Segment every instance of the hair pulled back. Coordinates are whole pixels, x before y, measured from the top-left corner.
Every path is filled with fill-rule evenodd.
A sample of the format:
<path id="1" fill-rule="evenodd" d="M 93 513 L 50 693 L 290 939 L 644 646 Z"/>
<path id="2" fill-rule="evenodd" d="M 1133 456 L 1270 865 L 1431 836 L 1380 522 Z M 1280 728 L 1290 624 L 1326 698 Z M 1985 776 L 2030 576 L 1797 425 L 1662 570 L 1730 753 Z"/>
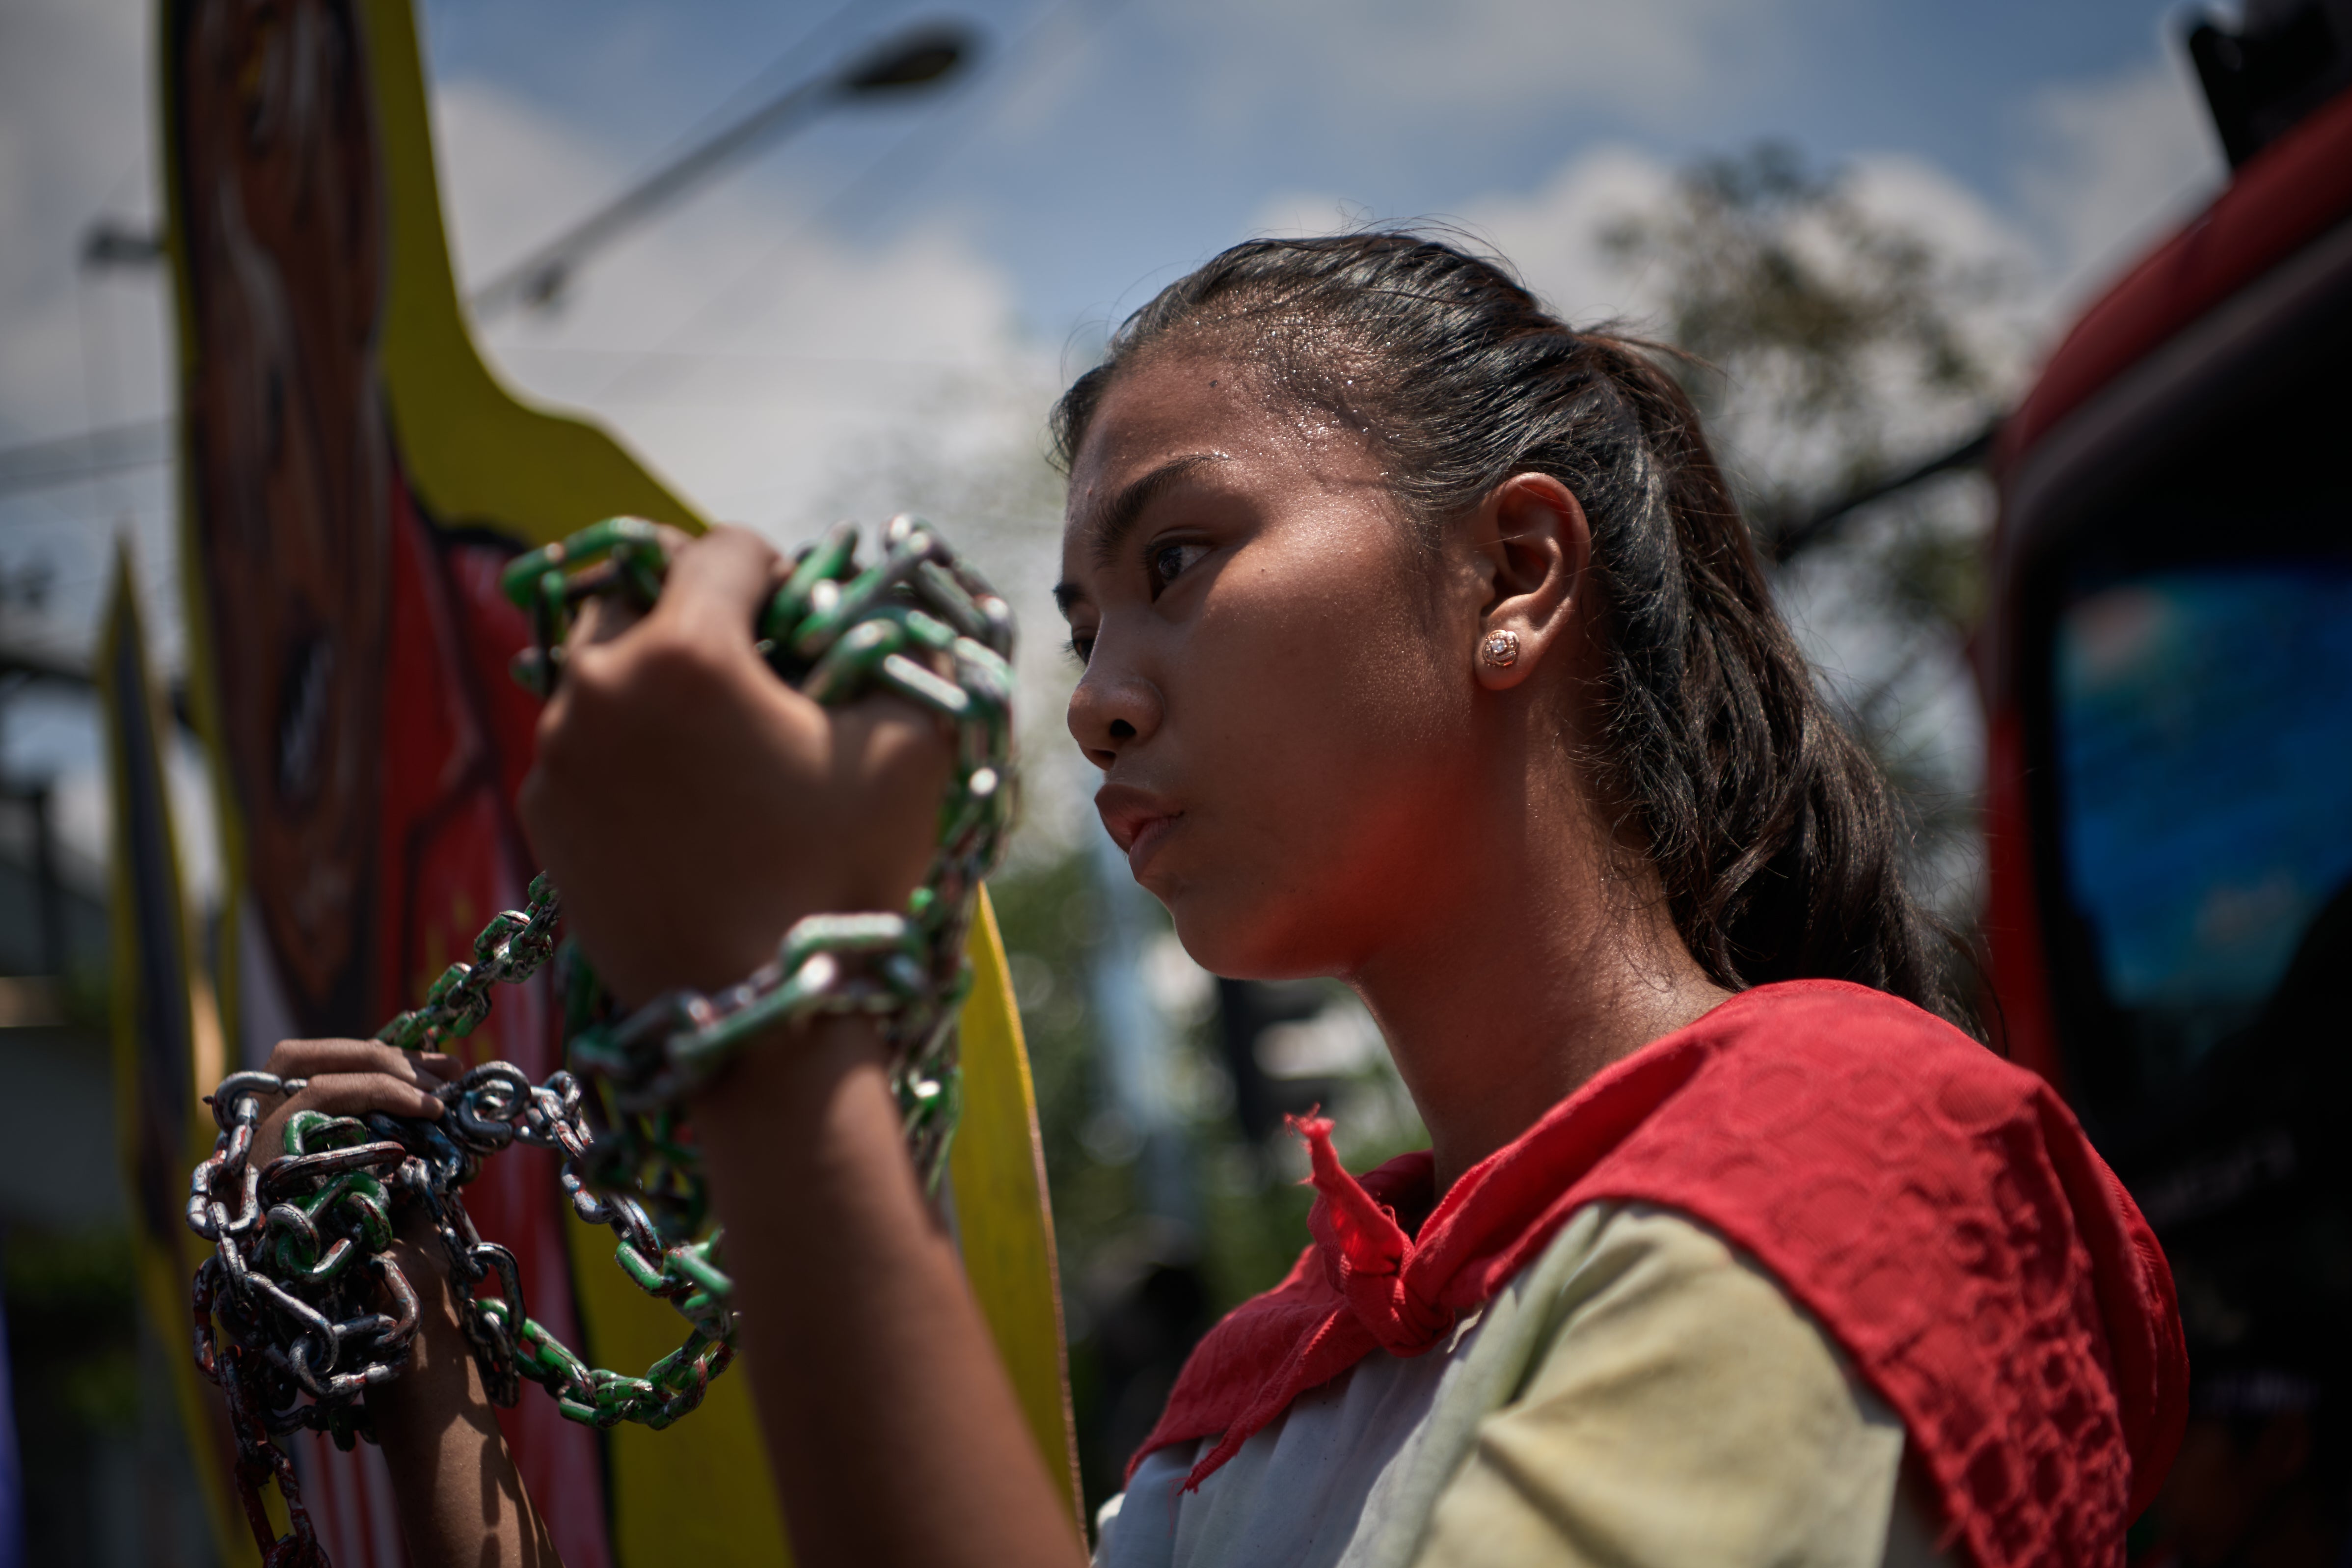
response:
<path id="1" fill-rule="evenodd" d="M 1939 961 L 1946 943 L 1902 884 L 1894 810 L 1875 764 L 1831 712 L 1773 600 L 1748 531 L 1685 395 L 1648 343 L 1566 327 L 1498 265 L 1419 234 L 1378 231 L 1237 245 L 1166 289 L 1119 327 L 1101 363 L 1077 379 L 1055 406 L 1052 430 L 1065 466 L 1073 460 L 1109 384 L 1159 345 L 1226 353 L 1363 431 L 1389 458 L 1393 493 L 1432 535 L 1516 473 L 1540 472 L 1559 479 L 1583 505 L 1608 615 L 1604 735 L 1587 762 L 1603 795 L 1636 818 L 1684 942 L 1712 980 L 1731 989 L 1794 977 L 1832 977 L 1874 986 L 1967 1023 Z"/>

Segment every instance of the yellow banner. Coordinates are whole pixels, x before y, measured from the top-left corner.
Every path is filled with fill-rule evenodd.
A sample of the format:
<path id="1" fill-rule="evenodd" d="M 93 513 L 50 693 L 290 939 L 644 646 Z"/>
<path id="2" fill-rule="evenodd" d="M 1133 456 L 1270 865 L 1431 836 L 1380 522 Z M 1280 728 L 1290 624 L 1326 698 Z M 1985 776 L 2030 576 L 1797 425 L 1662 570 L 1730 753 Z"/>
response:
<path id="1" fill-rule="evenodd" d="M 141 1301 L 171 1355 L 171 1384 L 199 1479 L 205 1487 L 215 1543 L 229 1563 L 252 1556 L 251 1540 L 226 1488 L 236 1453 L 224 1407 L 188 1356 L 190 1278 L 210 1249 L 184 1223 L 189 1170 L 212 1149 L 214 1123 L 197 1097 L 223 1074 L 223 1049 L 208 992 L 195 987 L 164 760 L 170 725 L 152 679 L 128 546 L 120 550 L 95 662 L 113 805 L 110 852 L 113 1056 L 118 1149 L 130 1197 Z"/>

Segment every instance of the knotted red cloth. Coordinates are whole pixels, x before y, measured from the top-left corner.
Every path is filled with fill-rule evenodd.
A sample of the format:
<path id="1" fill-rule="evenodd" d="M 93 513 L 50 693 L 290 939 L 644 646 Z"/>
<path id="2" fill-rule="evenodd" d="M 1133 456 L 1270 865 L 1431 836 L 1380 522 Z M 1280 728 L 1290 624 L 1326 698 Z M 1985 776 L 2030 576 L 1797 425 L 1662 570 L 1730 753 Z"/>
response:
<path id="1" fill-rule="evenodd" d="M 1432 1156 L 1408 1153 L 1356 1180 L 1338 1164 L 1326 1121 L 1302 1122 L 1313 1162 L 1312 1244 L 1279 1287 L 1229 1313 L 1194 1350 L 1136 1461 L 1161 1447 L 1223 1434 L 1187 1481 L 1194 1487 L 1294 1401 L 1379 1348 L 1403 1357 L 1425 1352 L 1538 1257 L 1575 1209 L 1601 1199 L 1656 1203 L 1704 1222 L 1761 1263 L 1849 1355 L 1857 1372 L 1904 1421 L 1911 1450 L 1940 1496 L 1948 1539 L 1963 1540 L 1979 1565 L 2120 1563 L 2124 1531 L 2155 1496 L 2186 1422 L 2188 1368 L 2168 1267 L 2142 1217 L 2050 1086 L 1912 1005 L 1854 984 L 1800 980 L 1749 990 L 1599 1074 L 1517 1140 L 1465 1173 L 1411 1237 L 1394 1215 L 1433 1186 Z"/>

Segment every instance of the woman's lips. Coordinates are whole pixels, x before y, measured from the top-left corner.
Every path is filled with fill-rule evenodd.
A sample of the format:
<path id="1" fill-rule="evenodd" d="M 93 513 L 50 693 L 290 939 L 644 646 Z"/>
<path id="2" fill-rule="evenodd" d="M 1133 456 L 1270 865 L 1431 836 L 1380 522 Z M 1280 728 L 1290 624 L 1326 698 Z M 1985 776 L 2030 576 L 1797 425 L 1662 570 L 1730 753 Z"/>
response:
<path id="1" fill-rule="evenodd" d="M 1137 787 L 1120 784 L 1106 786 L 1097 796 L 1097 808 L 1105 827 L 1114 843 L 1129 857 L 1131 871 L 1139 878 L 1144 867 L 1185 815 L 1164 799 Z"/>
<path id="2" fill-rule="evenodd" d="M 1131 874 L 1139 880 L 1149 859 L 1181 821 L 1181 813 L 1146 817 L 1135 827 L 1126 846 Z"/>

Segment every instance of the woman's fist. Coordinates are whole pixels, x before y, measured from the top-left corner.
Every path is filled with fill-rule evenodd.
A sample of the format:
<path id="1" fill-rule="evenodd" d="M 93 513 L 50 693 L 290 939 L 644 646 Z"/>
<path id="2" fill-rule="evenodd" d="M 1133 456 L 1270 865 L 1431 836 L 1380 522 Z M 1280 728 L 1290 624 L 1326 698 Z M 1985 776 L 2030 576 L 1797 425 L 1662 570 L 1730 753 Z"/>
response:
<path id="1" fill-rule="evenodd" d="M 908 703 L 879 699 L 834 711 L 805 699 L 777 678 L 754 648 L 754 617 L 782 580 L 783 562 L 764 542 L 742 529 L 721 528 L 678 549 L 656 608 L 632 623 L 608 601 L 594 602 L 566 651 L 562 681 L 541 721 L 537 763 L 521 791 L 521 815 L 533 847 L 561 889 L 567 923 L 618 997 L 632 1006 L 675 987 L 711 990 L 733 984 L 772 957 L 782 932 L 807 913 L 899 910 L 928 868 L 952 752 L 941 723 Z"/>

